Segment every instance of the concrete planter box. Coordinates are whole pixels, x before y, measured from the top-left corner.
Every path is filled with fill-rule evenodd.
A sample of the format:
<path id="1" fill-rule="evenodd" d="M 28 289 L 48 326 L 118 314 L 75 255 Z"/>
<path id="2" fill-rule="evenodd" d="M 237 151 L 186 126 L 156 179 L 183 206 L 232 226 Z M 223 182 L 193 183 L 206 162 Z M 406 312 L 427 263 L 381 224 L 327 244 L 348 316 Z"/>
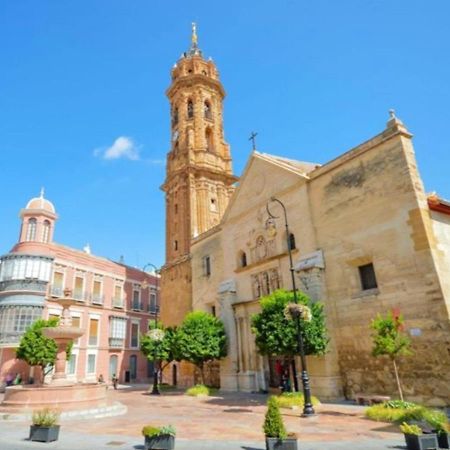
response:
<path id="1" fill-rule="evenodd" d="M 404 434 L 407 447 L 408 450 L 427 450 L 431 449 L 438 450 L 439 448 L 438 442 L 436 434 L 424 434 L 420 435 Z"/>
<path id="2" fill-rule="evenodd" d="M 170 435 L 160 435 L 162 436 L 151 437 L 145 436 L 145 450 L 173 450 L 175 446 L 175 437 Z"/>
<path id="3" fill-rule="evenodd" d="M 287 438 L 283 439 L 266 437 L 266 450 L 298 450 L 297 439 L 295 438 Z"/>
<path id="4" fill-rule="evenodd" d="M 51 427 L 40 427 L 42 426 L 30 425 L 30 431 L 29 440 L 31 441 L 46 442 L 50 442 L 58 440 L 60 425 L 55 425 Z"/>
<path id="5" fill-rule="evenodd" d="M 449 449 L 450 447 L 450 433 L 441 433 L 437 435 L 439 446 L 440 448 L 445 449 Z"/>

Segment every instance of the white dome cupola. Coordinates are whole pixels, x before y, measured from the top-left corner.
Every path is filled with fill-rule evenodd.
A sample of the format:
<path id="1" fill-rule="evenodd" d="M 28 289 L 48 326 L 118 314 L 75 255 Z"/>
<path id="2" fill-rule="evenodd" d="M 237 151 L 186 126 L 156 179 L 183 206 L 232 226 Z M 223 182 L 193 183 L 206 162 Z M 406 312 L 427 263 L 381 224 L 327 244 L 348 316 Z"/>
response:
<path id="1" fill-rule="evenodd" d="M 27 204 L 25 208 L 20 211 L 20 216 L 22 220 L 22 224 L 19 242 L 35 242 L 48 243 L 52 242 L 53 237 L 54 225 L 58 217 L 56 213 L 54 205 L 44 197 L 44 189 L 42 189 L 39 197 L 32 198 Z"/>

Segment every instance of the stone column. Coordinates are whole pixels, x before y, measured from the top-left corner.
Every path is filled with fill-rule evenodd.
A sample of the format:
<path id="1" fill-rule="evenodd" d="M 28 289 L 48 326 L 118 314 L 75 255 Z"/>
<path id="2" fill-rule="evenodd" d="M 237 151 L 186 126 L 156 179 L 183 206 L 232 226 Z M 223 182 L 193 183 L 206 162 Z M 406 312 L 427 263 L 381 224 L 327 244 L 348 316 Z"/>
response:
<path id="1" fill-rule="evenodd" d="M 238 368 L 238 347 L 237 338 L 236 321 L 234 316 L 233 305 L 236 300 L 236 292 L 235 281 L 232 279 L 221 283 L 218 290 L 220 307 L 220 318 L 224 324 L 227 337 L 228 354 L 220 363 L 220 370 L 221 390 L 228 391 L 234 391 L 238 390 L 238 380 L 237 376 Z"/>

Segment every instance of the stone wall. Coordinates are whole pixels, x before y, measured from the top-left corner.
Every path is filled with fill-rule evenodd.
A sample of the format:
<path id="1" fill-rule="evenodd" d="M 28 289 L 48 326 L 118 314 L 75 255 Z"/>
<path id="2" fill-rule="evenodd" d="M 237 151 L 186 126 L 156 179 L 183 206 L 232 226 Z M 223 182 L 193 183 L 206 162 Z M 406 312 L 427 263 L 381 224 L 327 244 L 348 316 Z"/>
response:
<path id="1" fill-rule="evenodd" d="M 371 354 L 370 322 L 376 315 L 394 309 L 404 314 L 407 331 L 412 334 L 414 356 L 400 361 L 400 372 L 407 399 L 437 404 L 450 403 L 450 372 L 449 319 L 433 255 L 433 246 L 436 240 L 431 227 L 422 184 L 418 174 L 409 134 L 400 126 L 392 126 L 375 138 L 314 172 L 310 186 L 311 201 L 318 246 L 324 252 L 326 272 L 327 305 L 328 311 L 333 311 L 336 345 L 346 395 L 362 392 L 397 395 L 390 361 L 383 358 L 375 359 Z M 361 287 L 358 266 L 373 262 L 379 288 L 364 291 Z"/>

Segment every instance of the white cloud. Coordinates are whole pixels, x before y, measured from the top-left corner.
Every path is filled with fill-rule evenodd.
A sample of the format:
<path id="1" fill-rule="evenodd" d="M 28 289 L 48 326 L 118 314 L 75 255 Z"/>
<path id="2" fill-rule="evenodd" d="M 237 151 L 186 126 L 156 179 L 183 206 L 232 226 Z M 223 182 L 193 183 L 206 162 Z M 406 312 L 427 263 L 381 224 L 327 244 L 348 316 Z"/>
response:
<path id="1" fill-rule="evenodd" d="M 102 159 L 109 160 L 119 159 L 140 160 L 140 149 L 133 140 L 129 137 L 123 136 L 119 136 L 110 147 L 106 148 L 100 148 L 94 150 L 94 156 L 101 157 Z"/>

